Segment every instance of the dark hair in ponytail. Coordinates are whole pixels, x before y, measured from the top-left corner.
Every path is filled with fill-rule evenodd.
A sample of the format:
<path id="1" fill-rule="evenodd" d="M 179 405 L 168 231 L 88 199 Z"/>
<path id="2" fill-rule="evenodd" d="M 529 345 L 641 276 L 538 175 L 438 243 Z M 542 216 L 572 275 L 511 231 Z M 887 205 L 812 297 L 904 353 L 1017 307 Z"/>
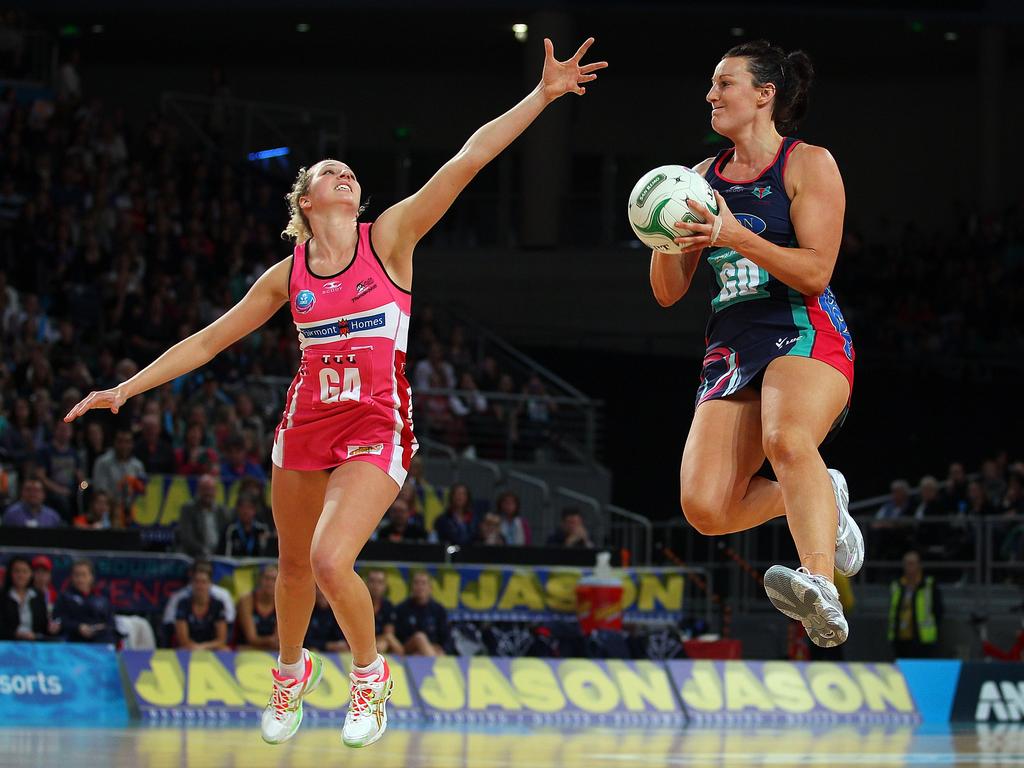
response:
<path id="1" fill-rule="evenodd" d="M 726 52 L 722 58 L 743 57 L 748 59 L 748 69 L 752 75 L 755 87 L 761 87 L 768 83 L 774 83 L 776 90 L 772 116 L 780 133 L 788 134 L 796 130 L 807 111 L 809 90 L 814 76 L 814 70 L 809 57 L 802 51 L 794 51 L 788 54 L 783 49 L 764 40 L 758 40 L 737 45 Z"/>

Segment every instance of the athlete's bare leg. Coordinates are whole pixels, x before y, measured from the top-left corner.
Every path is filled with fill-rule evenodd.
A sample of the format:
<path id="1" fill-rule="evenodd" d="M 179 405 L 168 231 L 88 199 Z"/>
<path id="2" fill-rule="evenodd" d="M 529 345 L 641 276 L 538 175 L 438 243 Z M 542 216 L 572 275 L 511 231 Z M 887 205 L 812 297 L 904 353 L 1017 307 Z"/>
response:
<path id="1" fill-rule="evenodd" d="M 803 567 L 832 581 L 833 576 L 837 522 L 836 503 L 830 479 L 818 448 L 849 399 L 850 387 L 845 376 L 824 362 L 808 358 L 782 357 L 774 360 L 766 369 L 761 392 L 761 427 L 764 450 L 778 478 L 785 504 L 787 521 Z"/>
<path id="2" fill-rule="evenodd" d="M 766 459 L 762 443 L 760 394 L 753 390 L 743 389 L 728 398 L 706 401 L 698 406 L 687 439 L 682 458 L 680 477 L 682 511 L 692 526 L 705 535 L 721 535 L 750 529 L 770 519 L 784 515 L 786 510 L 778 483 L 754 475 Z"/>
<path id="3" fill-rule="evenodd" d="M 366 461 L 351 461 L 332 471 L 323 501 L 323 510 L 313 536 L 312 549 L 308 555 L 317 583 L 327 598 L 352 652 L 354 664 L 361 667 L 369 666 L 377 659 L 377 650 L 372 602 L 366 585 L 354 570 L 355 560 L 398 493 L 399 486 L 386 472 Z"/>
<path id="4" fill-rule="evenodd" d="M 329 475 L 326 471 L 298 471 L 281 469 L 275 465 L 272 469 L 272 509 L 279 540 L 279 571 L 275 589 L 275 603 L 281 663 L 294 664 L 300 660 L 302 646 L 315 601 L 314 577 L 310 561 L 311 542 L 322 508 Z"/>

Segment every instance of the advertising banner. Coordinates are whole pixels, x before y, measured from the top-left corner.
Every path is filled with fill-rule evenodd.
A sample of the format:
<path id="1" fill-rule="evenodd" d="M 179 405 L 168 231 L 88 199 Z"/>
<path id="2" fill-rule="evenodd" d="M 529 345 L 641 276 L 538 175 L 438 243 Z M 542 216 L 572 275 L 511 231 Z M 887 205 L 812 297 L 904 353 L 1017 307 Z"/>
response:
<path id="1" fill-rule="evenodd" d="M 814 662 L 809 663 L 741 661 L 669 661 L 667 667 L 690 722 L 710 725 L 851 722 L 918 723 L 920 719 L 914 700 L 899 669 L 890 664 Z"/>
<path id="2" fill-rule="evenodd" d="M 73 724 L 115 726 L 128 723 L 128 713 L 116 653 L 111 646 L 62 643 L 20 642 L 0 642 L 0 721 L 7 725 L 69 725 Z"/>
<path id="3" fill-rule="evenodd" d="M 1024 718 L 1024 665 L 1013 662 L 963 662 L 952 706 L 951 721 L 964 722 L 1020 723 Z"/>
<path id="4" fill-rule="evenodd" d="M 676 727 L 686 722 L 663 664 L 647 661 L 473 657 L 469 658 L 437 658 L 409 657 L 405 661 L 411 683 L 417 692 L 425 717 L 443 723 L 514 723 L 563 726 L 577 724 L 633 725 Z"/>
<path id="5" fill-rule="evenodd" d="M 272 683 L 270 670 L 276 663 L 276 654 L 259 651 L 222 652 L 170 650 L 164 649 L 153 651 L 123 651 L 121 657 L 127 680 L 134 698 L 132 705 L 143 721 L 188 722 L 238 721 L 258 718 L 269 701 Z M 321 654 L 324 661 L 324 675 L 319 687 L 304 700 L 304 719 L 343 722 L 349 701 L 349 682 L 350 654 Z M 397 721 L 419 717 L 404 669 L 399 662 L 391 665 L 394 687 L 387 715 Z"/>
<path id="6" fill-rule="evenodd" d="M 396 605 L 408 597 L 413 574 L 422 569 L 431 576 L 434 598 L 446 608 L 452 621 L 548 621 L 576 617 L 576 585 L 584 573 L 579 568 L 488 565 L 425 565 L 421 563 L 383 563 L 359 562 L 356 567 L 362 575 L 374 567 L 385 571 L 389 586 L 388 599 Z M 53 582 L 59 590 L 68 584 L 73 560 L 86 555 L 94 564 L 98 589 L 110 598 L 116 611 L 128 613 L 159 613 L 168 596 L 186 583 L 189 558 L 182 555 L 52 550 L 47 553 L 53 564 Z M 626 621 L 678 621 L 684 604 L 685 576 L 676 569 L 666 568 L 619 568 L 623 586 L 623 603 Z M 260 565 L 267 561 L 214 558 L 214 581 L 229 590 L 236 598 L 254 589 Z M 13 550 L 0 550 L 4 558 Z"/>

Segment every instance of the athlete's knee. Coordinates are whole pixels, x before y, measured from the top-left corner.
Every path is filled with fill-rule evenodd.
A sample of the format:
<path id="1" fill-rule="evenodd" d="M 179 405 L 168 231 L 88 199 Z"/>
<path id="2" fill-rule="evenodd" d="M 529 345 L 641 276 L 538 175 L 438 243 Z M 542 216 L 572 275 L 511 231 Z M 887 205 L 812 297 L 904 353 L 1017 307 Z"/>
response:
<path id="1" fill-rule="evenodd" d="M 689 491 L 684 488 L 681 493 L 680 501 L 683 514 L 686 519 L 693 528 L 703 535 L 717 535 L 725 532 L 727 509 L 723 503 L 707 494 L 699 491 Z"/>
<path id="2" fill-rule="evenodd" d="M 776 470 L 787 466 L 813 455 L 817 450 L 816 444 L 804 430 L 785 426 L 778 426 L 765 431 L 762 440 L 762 444 L 765 455 Z"/>
<path id="3" fill-rule="evenodd" d="M 350 573 L 354 573 L 354 562 L 338 556 L 338 552 L 327 546 L 314 544 L 309 560 L 312 573 L 320 587 L 325 593 L 330 594 L 334 591 L 335 586 L 346 580 Z"/>
<path id="4" fill-rule="evenodd" d="M 280 553 L 278 561 L 278 579 L 289 584 L 301 584 L 313 581 L 313 575 L 308 555 L 303 556 Z"/>

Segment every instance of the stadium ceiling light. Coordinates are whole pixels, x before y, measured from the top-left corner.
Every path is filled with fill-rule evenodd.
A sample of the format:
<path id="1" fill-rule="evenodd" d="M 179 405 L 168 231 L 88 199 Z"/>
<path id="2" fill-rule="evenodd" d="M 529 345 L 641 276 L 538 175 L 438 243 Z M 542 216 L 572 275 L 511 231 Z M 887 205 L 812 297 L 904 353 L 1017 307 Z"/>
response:
<path id="1" fill-rule="evenodd" d="M 300 33 L 304 33 L 310 31 L 311 27 L 308 23 L 301 22 L 296 25 L 296 31 Z"/>
<path id="2" fill-rule="evenodd" d="M 525 42 L 527 39 L 528 25 L 524 23 L 516 23 L 512 25 L 512 29 L 515 39 L 520 42 Z"/>
<path id="3" fill-rule="evenodd" d="M 738 27 L 733 27 L 730 31 L 731 35 L 735 37 L 739 37 L 743 36 L 745 32 L 744 28 Z"/>
<path id="4" fill-rule="evenodd" d="M 950 42 L 954 42 L 958 40 L 958 35 L 956 32 L 948 31 L 944 33 L 944 40 Z"/>
<path id="5" fill-rule="evenodd" d="M 104 25 L 100 24 L 95 24 L 91 26 L 91 31 L 95 34 L 102 34 L 105 30 Z"/>

